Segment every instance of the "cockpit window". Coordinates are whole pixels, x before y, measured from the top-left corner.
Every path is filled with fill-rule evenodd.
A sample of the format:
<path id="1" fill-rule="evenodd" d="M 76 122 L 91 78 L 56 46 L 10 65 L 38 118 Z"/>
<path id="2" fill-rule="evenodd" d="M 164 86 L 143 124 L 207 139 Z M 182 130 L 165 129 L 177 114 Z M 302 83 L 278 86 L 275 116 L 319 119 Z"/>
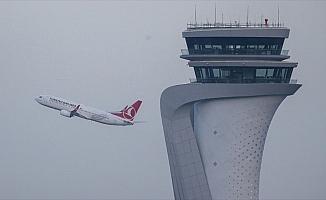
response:
<path id="1" fill-rule="evenodd" d="M 39 98 L 42 98 L 42 96 L 39 96 Z"/>

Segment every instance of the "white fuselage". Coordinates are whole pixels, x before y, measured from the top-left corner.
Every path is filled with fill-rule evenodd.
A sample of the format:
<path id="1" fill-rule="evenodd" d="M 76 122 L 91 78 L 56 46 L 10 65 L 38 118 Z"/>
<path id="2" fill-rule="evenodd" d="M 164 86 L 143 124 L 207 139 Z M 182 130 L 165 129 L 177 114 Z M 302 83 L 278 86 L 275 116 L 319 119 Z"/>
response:
<path id="1" fill-rule="evenodd" d="M 105 124 L 112 125 L 117 125 L 121 126 L 132 125 L 133 123 L 134 122 L 124 119 L 123 119 L 108 112 L 87 106 L 57 97 L 46 95 L 42 95 L 34 99 L 40 104 L 60 111 L 60 114 L 67 117 L 77 116 L 85 119 L 94 121 Z M 79 104 L 78 108 L 74 114 L 69 116 L 70 113 L 76 109 Z"/>

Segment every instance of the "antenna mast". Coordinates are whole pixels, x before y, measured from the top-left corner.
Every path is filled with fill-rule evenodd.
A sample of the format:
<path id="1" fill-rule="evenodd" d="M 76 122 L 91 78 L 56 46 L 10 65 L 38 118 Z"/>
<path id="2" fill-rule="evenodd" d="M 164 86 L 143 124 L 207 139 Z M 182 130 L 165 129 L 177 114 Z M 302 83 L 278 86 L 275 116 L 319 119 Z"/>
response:
<path id="1" fill-rule="evenodd" d="M 279 27 L 280 26 L 279 21 L 279 14 L 280 16 L 279 9 L 279 4 L 278 6 L 278 19 L 277 26 Z"/>
<path id="2" fill-rule="evenodd" d="M 214 15 L 215 13 L 214 18 L 214 24 L 216 27 L 216 1 L 215 3 L 215 11 Z"/>
<path id="3" fill-rule="evenodd" d="M 248 28 L 249 25 L 249 6 L 247 6 L 247 12 L 246 21 L 247 19 L 246 24 Z"/>
<path id="4" fill-rule="evenodd" d="M 195 14 L 194 18 L 195 16 L 195 26 L 197 26 L 197 18 L 196 7 L 196 3 L 195 6 L 195 11 L 194 16 Z"/>

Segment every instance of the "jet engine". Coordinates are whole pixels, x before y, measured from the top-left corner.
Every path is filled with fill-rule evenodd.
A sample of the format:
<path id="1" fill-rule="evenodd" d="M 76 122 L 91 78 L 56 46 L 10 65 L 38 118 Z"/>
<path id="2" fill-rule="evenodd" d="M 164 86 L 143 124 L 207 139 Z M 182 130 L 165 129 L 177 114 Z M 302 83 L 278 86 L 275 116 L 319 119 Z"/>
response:
<path id="1" fill-rule="evenodd" d="M 72 117 L 72 113 L 69 111 L 65 110 L 61 110 L 60 113 L 60 115 L 67 117 L 70 117 L 68 118 Z"/>

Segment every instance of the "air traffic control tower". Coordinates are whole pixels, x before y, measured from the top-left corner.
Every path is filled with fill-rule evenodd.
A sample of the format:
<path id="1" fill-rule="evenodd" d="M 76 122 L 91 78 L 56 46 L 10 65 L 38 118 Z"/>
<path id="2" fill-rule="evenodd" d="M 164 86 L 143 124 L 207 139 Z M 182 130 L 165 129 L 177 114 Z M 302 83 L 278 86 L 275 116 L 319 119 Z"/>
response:
<path id="1" fill-rule="evenodd" d="M 166 143 L 175 199 L 179 200 L 189 199 L 203 200 L 228 199 L 259 199 L 259 180 L 264 144 L 270 123 L 277 108 L 286 97 L 295 93 L 301 85 L 290 79 L 293 69 L 297 67 L 297 63 L 284 61 L 289 58 L 288 51 L 282 49 L 284 41 L 289 35 L 289 29 L 279 25 L 270 25 L 266 19 L 264 24 L 249 25 L 233 24 L 188 24 L 187 29 L 182 34 L 186 41 L 188 49 L 182 51 L 181 58 L 189 60 L 188 65 L 194 69 L 196 79 L 190 81 L 190 83 L 172 86 L 163 91 L 160 104 L 162 121 Z"/>

